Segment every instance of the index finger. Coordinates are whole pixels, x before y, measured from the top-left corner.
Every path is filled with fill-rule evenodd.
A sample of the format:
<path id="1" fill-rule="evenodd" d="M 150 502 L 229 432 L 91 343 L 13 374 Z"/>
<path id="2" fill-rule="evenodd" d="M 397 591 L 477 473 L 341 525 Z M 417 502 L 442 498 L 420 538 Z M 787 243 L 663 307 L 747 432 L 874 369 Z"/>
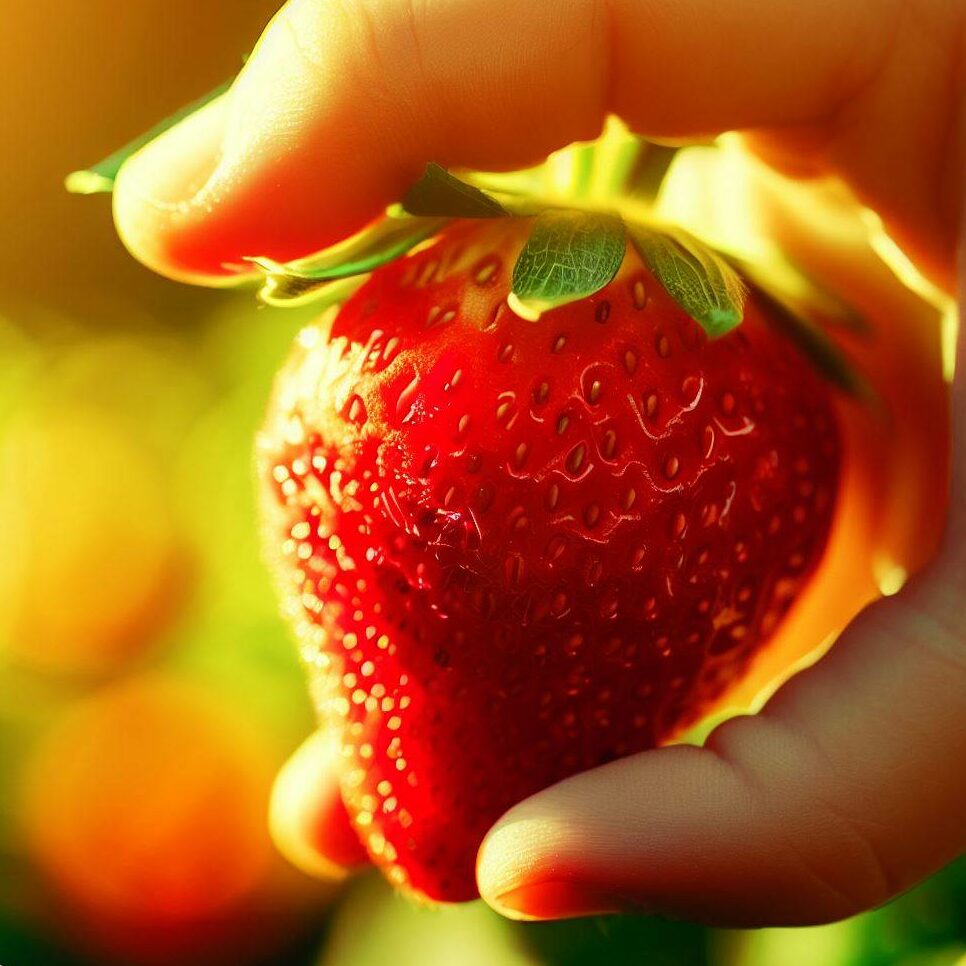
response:
<path id="1" fill-rule="evenodd" d="M 895 222 L 912 247 L 938 263 L 951 262 L 952 242 L 944 204 L 937 205 L 937 165 L 954 166 L 937 147 L 964 147 L 939 135 L 952 116 L 935 88 L 948 82 L 951 38 L 949 4 L 924 4 L 916 23 L 929 26 L 938 42 L 924 49 L 900 22 L 908 5 L 895 1 L 844 4 L 831 0 L 674 0 L 433 0 L 421 4 L 408 0 L 291 0 L 273 20 L 230 93 L 197 118 L 174 129 L 124 166 L 115 188 L 115 216 L 121 236 L 139 259 L 167 275 L 198 280 L 233 272 L 246 256 L 261 255 L 283 260 L 317 251 L 355 231 L 401 195 L 428 160 L 489 170 L 530 164 L 569 142 L 596 137 L 608 112 L 617 113 L 641 134 L 675 136 L 782 127 L 776 141 L 792 151 L 817 150 L 832 167 L 839 166 Z M 815 135 L 832 118 L 847 119 L 833 143 Z M 883 177 L 883 157 L 902 161 L 899 176 Z M 885 111 L 877 98 L 884 89 L 891 98 Z M 860 132 L 860 150 L 845 134 Z"/>

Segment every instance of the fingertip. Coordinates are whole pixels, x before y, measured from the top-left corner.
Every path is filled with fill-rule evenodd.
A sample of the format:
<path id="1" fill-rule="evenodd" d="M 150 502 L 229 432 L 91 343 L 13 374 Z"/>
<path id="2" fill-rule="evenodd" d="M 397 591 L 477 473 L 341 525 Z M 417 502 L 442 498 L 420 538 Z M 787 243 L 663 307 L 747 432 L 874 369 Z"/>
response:
<path id="1" fill-rule="evenodd" d="M 516 921 L 542 921 L 614 913 L 625 910 L 629 904 L 598 883 L 586 881 L 570 827 L 531 807 L 529 801 L 513 808 L 491 829 L 480 847 L 477 862 L 477 883 L 482 898 L 500 915 Z"/>
<path id="2" fill-rule="evenodd" d="M 510 919 L 527 919 L 526 911 L 509 898 L 521 889 L 518 858 L 522 846 L 528 837 L 520 822 L 514 821 L 512 809 L 486 835 L 477 854 L 476 873 L 477 885 L 481 896 L 494 910 Z"/>
<path id="3" fill-rule="evenodd" d="M 367 862 L 365 850 L 351 825 L 341 798 L 338 769 L 340 759 L 338 743 L 321 730 L 308 739 L 292 756 L 278 774 L 272 793 L 269 816 L 270 831 L 278 849 L 293 865 L 315 878 L 333 881 L 346 877 L 353 868 Z"/>
<path id="4" fill-rule="evenodd" d="M 131 254 L 150 269 L 176 280 L 215 286 L 236 283 L 239 275 L 247 272 L 246 266 L 225 266 L 216 258 L 184 258 L 184 239 L 191 235 L 210 209 L 210 200 L 206 198 L 206 190 L 222 159 L 222 147 L 226 122 L 227 95 L 223 95 L 172 127 L 128 159 L 119 171 L 113 189 L 113 214 L 118 235 Z"/>

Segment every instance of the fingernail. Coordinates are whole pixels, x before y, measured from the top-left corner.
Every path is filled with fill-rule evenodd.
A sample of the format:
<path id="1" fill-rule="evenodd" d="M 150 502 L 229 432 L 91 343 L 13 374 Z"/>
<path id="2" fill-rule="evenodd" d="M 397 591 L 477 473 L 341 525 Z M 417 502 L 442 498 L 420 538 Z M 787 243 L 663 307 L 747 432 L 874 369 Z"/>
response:
<path id="1" fill-rule="evenodd" d="M 166 131 L 129 158 L 123 170 L 122 186 L 138 196 L 142 203 L 158 208 L 170 210 L 185 204 L 200 193 L 221 161 L 223 124 L 220 105 L 214 104 L 205 108 Z"/>
<path id="2" fill-rule="evenodd" d="M 499 913 L 510 919 L 525 921 L 552 920 L 587 916 L 611 914 L 631 911 L 632 906 L 622 897 L 569 881 L 540 881 L 523 885 L 493 897 L 485 897 L 490 905 Z"/>
<path id="3" fill-rule="evenodd" d="M 135 257 L 151 268 L 169 276 L 189 281 L 209 273 L 199 272 L 197 266 L 183 258 L 178 248 L 193 243 L 191 228 L 208 213 L 204 205 L 194 203 L 197 196 L 208 182 L 220 162 L 223 127 L 222 102 L 216 100 L 168 130 L 130 158 L 121 168 L 114 186 L 113 204 L 116 228 L 121 239 Z"/>

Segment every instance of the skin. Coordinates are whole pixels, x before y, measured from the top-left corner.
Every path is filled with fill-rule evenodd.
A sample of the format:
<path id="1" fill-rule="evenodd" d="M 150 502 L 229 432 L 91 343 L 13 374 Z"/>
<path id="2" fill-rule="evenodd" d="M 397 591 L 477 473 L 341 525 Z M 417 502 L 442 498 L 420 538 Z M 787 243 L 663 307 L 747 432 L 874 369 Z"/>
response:
<path id="1" fill-rule="evenodd" d="M 352 233 L 402 193 L 428 159 L 479 168 L 520 167 L 571 141 L 596 136 L 607 111 L 617 113 L 640 134 L 683 139 L 740 128 L 758 153 L 782 171 L 802 177 L 837 173 L 873 208 L 926 275 L 951 294 L 966 280 L 966 260 L 957 267 L 966 161 L 966 7 L 952 0 L 534 0 L 293 0 L 279 11 L 230 94 L 129 161 L 114 193 L 117 230 L 138 259 L 172 277 L 214 284 L 228 282 L 245 254 L 297 258 Z M 897 594 L 863 611 L 823 660 L 782 687 L 759 715 L 730 720 L 715 731 L 704 748 L 672 747 L 638 755 L 568 779 L 516 806 L 489 832 L 478 857 L 478 884 L 486 901 L 515 918 L 552 918 L 633 908 L 724 925 L 788 925 L 831 921 L 876 906 L 916 883 L 966 848 L 966 636 L 961 618 L 966 582 L 966 354 L 960 346 L 960 376 L 954 388 L 953 494 L 944 545 L 928 569 Z M 308 814 L 326 814 L 331 832 L 313 830 L 312 847 L 325 856 L 329 834 L 343 864 L 350 861 L 335 799 L 337 776 L 321 755 L 312 781 L 277 807 L 303 823 Z"/>

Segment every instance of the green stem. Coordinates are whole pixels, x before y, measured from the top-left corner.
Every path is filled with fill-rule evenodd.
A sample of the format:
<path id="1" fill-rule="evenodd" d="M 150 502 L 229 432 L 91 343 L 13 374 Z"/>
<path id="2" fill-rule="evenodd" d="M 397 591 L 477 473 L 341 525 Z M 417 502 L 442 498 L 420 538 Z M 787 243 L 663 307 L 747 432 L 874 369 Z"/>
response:
<path id="1" fill-rule="evenodd" d="M 574 199 L 579 200 L 586 199 L 591 190 L 594 172 L 595 154 L 595 148 L 593 144 L 578 146 L 572 149 L 574 153 L 572 163 L 572 182 L 571 189 Z"/>
<path id="2" fill-rule="evenodd" d="M 624 191 L 636 199 L 654 205 L 671 164 L 680 148 L 657 144 L 652 142 L 642 142 L 642 146 L 625 178 Z"/>
<path id="3" fill-rule="evenodd" d="M 595 183 L 601 189 L 597 193 L 604 197 L 615 199 L 631 199 L 653 206 L 671 163 L 679 149 L 656 144 L 624 131 L 605 131 L 604 135 L 592 146 L 595 153 Z"/>

